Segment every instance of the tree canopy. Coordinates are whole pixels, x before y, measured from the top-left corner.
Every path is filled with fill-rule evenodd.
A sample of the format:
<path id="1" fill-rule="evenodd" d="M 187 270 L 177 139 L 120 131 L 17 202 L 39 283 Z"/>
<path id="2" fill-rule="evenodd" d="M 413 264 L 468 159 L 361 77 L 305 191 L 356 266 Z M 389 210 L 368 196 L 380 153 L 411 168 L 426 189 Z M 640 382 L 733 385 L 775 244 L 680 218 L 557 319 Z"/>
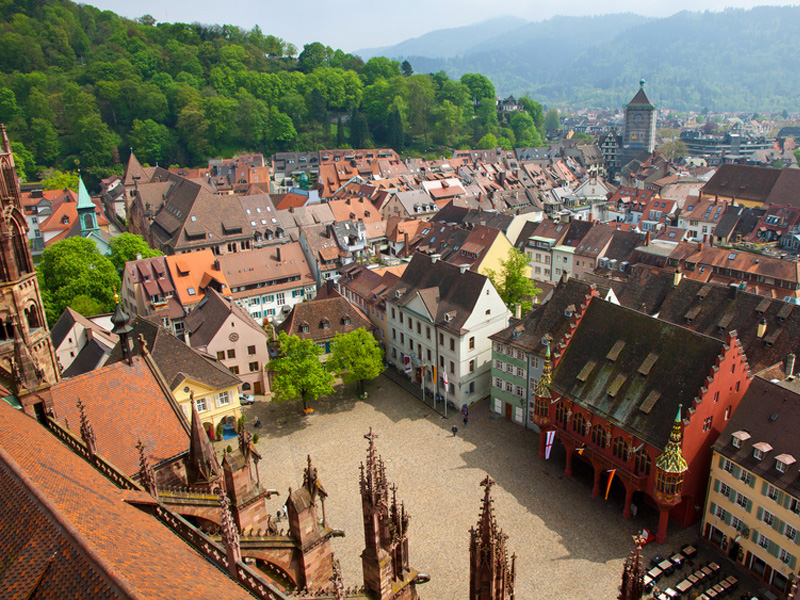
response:
<path id="1" fill-rule="evenodd" d="M 111 253 L 109 257 L 120 275 L 121 274 L 127 261 L 137 260 L 141 254 L 141 258 L 149 258 L 159 256 L 163 254 L 160 250 L 150 248 L 143 238 L 139 235 L 126 232 L 110 241 Z"/>
<path id="2" fill-rule="evenodd" d="M 268 368 L 275 373 L 272 382 L 273 399 L 280 402 L 301 399 L 305 411 L 308 407 L 306 402 L 316 400 L 321 396 L 332 393 L 334 376 L 319 359 L 323 351 L 312 339 L 301 339 L 295 335 L 288 336 L 285 332 L 280 332 L 278 339 L 279 351 L 279 357 L 269 362 Z"/>
<path id="3" fill-rule="evenodd" d="M 496 272 L 488 268 L 486 274 L 498 292 L 502 300 L 513 313 L 517 306 L 521 306 L 523 313 L 532 308 L 532 297 L 541 292 L 535 285 L 530 276 L 530 267 L 524 254 L 512 246 L 508 253 L 507 259 L 500 261 L 500 269 Z"/>
<path id="4" fill-rule="evenodd" d="M 363 393 L 363 387 L 364 381 L 374 379 L 384 371 L 383 353 L 374 337 L 362 327 L 346 334 L 337 334 L 331 345 L 331 353 L 327 363 L 330 370 L 341 373 L 344 383 L 358 383 L 359 393 Z"/>
<path id="5" fill-rule="evenodd" d="M 527 124 L 498 122 L 494 86 L 483 74 L 467 73 L 453 81 L 445 73 L 415 74 L 410 64 L 376 56 L 368 61 L 317 42 L 306 44 L 301 52 L 280 38 L 264 34 L 257 26 L 249 30 L 229 25 L 159 23 L 149 15 L 133 21 L 86 4 L 76 4 L 68 0 L 46 0 L 36 3 L 10 1 L 0 19 L 0 115 L 11 135 L 31 155 L 23 170 L 29 179 L 48 169 L 71 170 L 79 166 L 90 185 L 111 173 L 120 173 L 131 148 L 144 163 L 189 166 L 204 165 L 209 157 L 252 151 L 268 154 L 283 150 L 315 150 L 342 142 L 361 147 L 388 146 L 420 153 L 443 147 L 475 146 L 487 133 L 509 141 L 539 139 Z M 340 121 L 348 132 L 331 137 L 331 125 Z M 534 127 L 542 129 L 533 113 Z"/>
<path id="6" fill-rule="evenodd" d="M 101 312 L 111 312 L 115 305 L 115 294 L 120 290 L 121 281 L 111 260 L 101 254 L 92 240 L 81 237 L 72 237 L 53 244 L 43 252 L 39 266 L 40 282 L 48 323 L 52 326 L 66 307 L 76 303 L 75 310 L 87 310 Z"/>

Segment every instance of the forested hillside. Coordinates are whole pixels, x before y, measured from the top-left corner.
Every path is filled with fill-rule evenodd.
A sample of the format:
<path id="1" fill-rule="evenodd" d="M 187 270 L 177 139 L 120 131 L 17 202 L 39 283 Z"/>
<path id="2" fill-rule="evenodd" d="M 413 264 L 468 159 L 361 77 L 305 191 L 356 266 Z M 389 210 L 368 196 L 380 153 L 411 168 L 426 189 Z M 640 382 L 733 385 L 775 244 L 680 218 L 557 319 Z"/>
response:
<path id="1" fill-rule="evenodd" d="M 132 148 L 143 162 L 190 166 L 204 164 L 208 157 L 243 151 L 313 150 L 325 147 L 391 146 L 400 151 L 410 146 L 417 152 L 438 152 L 444 147 L 537 145 L 543 121 L 541 106 L 533 102 L 507 122 L 498 121 L 493 83 L 481 75 L 467 74 L 455 82 L 442 73 L 434 75 L 413 74 L 410 65 L 375 57 L 365 63 L 358 57 L 312 42 L 300 51 L 255 27 L 248 32 L 233 26 L 156 23 L 149 17 L 133 22 L 109 12 L 63 0 L 2 0 L 0 37 L 0 120 L 8 126 L 25 177 L 34 177 L 45 168 L 80 169 L 94 179 L 121 167 Z"/>
<path id="2" fill-rule="evenodd" d="M 438 44 L 425 48 L 422 37 L 413 41 L 414 56 L 407 55 L 407 42 L 383 49 L 386 56 L 408 60 L 417 70 L 445 70 L 452 78 L 466 72 L 481 72 L 493 81 L 502 95 L 526 93 L 549 105 L 619 108 L 630 99 L 640 77 L 646 78 L 651 99 L 665 107 L 682 110 L 753 111 L 796 111 L 800 97 L 795 82 L 800 74 L 800 6 L 773 7 L 764 6 L 748 10 L 728 9 L 721 12 L 681 12 L 667 18 L 649 19 L 628 14 L 593 17 L 555 17 L 544 22 L 529 23 L 489 39 L 477 40 L 468 48 L 461 48 L 457 56 L 442 56 Z M 438 39 L 438 32 L 431 32 L 424 39 Z"/>

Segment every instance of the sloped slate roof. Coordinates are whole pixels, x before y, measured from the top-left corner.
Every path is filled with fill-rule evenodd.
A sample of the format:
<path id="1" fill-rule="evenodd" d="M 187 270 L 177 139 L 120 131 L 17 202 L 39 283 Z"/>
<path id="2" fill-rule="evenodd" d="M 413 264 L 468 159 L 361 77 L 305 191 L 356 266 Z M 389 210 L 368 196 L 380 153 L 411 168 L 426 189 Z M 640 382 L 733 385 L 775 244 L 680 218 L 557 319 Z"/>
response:
<path id="1" fill-rule="evenodd" d="M 596 298 L 591 302 L 553 375 L 553 390 L 572 399 L 658 448 L 666 446 L 678 405 L 689 408 L 700 390 L 722 348 L 722 342 Z M 659 398 L 648 412 L 639 409 L 652 392 L 659 393 Z M 618 341 L 624 341 L 624 346 L 614 361 L 606 357 Z"/>

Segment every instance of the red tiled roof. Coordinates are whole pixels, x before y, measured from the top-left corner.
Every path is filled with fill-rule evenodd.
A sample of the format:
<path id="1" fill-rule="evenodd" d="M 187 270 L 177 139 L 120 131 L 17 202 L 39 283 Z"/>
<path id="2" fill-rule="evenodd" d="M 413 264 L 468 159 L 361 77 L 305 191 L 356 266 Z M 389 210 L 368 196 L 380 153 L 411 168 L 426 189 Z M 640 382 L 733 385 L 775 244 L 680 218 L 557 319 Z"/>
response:
<path id="1" fill-rule="evenodd" d="M 63 444 L 34 420 L 4 403 L 0 403 L 0 565 L 0 582 L 4 597 L 41 599 L 62 598 L 106 598 L 147 599 L 200 598 L 253 599 L 243 589 L 156 519 L 130 503 L 150 499 L 144 492 L 121 489 Z"/>
<path id="2" fill-rule="evenodd" d="M 84 403 L 86 415 L 95 432 L 97 452 L 129 477 L 138 472 L 139 462 L 136 446 L 139 439 L 146 445 L 152 461 L 157 464 L 189 450 L 188 426 L 172 396 L 160 386 L 154 374 L 141 357 L 134 357 L 132 366 L 123 361 L 105 366 L 95 371 L 59 382 L 50 389 L 57 420 L 78 436 L 80 427 L 80 413 L 76 405 L 79 399 Z"/>

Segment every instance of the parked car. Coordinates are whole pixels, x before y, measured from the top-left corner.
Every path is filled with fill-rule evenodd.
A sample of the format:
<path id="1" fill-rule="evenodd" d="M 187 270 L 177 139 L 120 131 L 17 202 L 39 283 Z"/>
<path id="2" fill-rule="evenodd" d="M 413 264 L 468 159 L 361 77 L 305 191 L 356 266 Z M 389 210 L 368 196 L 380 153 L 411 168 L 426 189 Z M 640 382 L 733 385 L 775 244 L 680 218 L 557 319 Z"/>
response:
<path id="1" fill-rule="evenodd" d="M 254 396 L 249 394 L 241 393 L 239 395 L 240 404 L 243 405 L 250 405 L 254 404 L 255 400 Z"/>

